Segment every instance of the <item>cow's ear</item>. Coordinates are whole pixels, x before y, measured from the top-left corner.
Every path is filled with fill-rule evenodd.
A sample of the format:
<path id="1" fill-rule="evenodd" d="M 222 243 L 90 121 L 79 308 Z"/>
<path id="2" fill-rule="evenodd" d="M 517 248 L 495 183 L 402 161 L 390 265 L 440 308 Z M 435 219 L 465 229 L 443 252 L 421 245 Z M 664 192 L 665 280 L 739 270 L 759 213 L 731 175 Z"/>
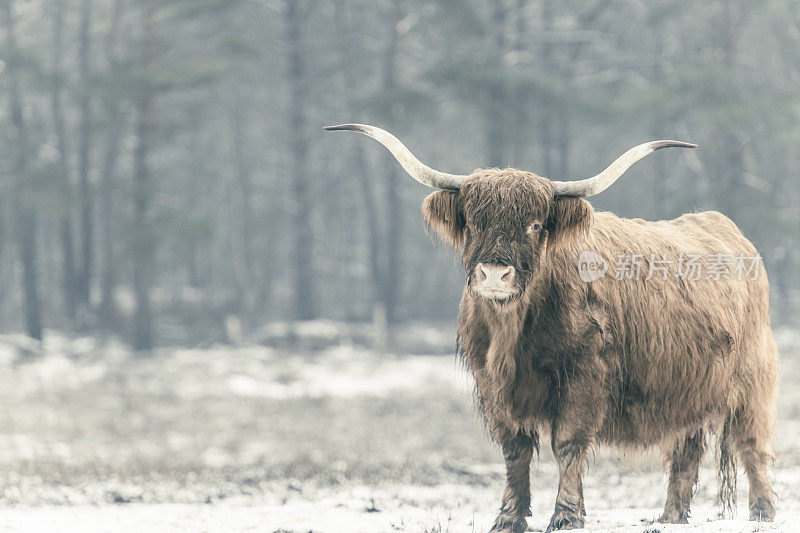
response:
<path id="1" fill-rule="evenodd" d="M 548 245 L 557 245 L 570 239 L 588 230 L 591 225 L 593 216 L 593 208 L 588 202 L 581 198 L 567 197 L 556 197 L 553 202 L 547 226 L 549 234 Z"/>
<path id="2" fill-rule="evenodd" d="M 438 234 L 445 241 L 458 250 L 462 249 L 464 244 L 465 220 L 458 191 L 441 190 L 433 193 L 426 197 L 422 205 L 422 213 L 426 224 Z"/>

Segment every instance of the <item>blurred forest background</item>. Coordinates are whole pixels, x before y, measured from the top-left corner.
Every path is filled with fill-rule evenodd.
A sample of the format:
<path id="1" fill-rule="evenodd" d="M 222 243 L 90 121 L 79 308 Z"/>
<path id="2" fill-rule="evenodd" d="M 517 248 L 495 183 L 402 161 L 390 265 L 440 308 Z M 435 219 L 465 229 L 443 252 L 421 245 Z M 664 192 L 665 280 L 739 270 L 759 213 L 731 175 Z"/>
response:
<path id="1" fill-rule="evenodd" d="M 592 204 L 625 216 L 659 219 L 701 209 L 718 209 L 733 219 L 760 250 L 772 279 L 774 322 L 795 324 L 800 303 L 800 11 L 792 0 L 641 1 L 625 0 L 2 0 L 0 104 L 0 330 L 41 338 L 45 329 L 121 338 L 142 351 L 156 345 L 252 339 L 268 322 L 324 318 L 365 323 L 382 316 L 389 325 L 455 318 L 463 280 L 459 259 L 425 233 L 418 207 L 428 190 L 411 180 L 381 146 L 360 136 L 324 134 L 320 126 L 345 122 L 372 123 L 393 132 L 425 163 L 444 171 L 462 173 L 485 166 L 514 166 L 556 179 L 580 179 L 598 172 L 625 150 L 644 141 L 669 137 L 700 144 L 699 151 L 661 151 L 638 165 Z"/>

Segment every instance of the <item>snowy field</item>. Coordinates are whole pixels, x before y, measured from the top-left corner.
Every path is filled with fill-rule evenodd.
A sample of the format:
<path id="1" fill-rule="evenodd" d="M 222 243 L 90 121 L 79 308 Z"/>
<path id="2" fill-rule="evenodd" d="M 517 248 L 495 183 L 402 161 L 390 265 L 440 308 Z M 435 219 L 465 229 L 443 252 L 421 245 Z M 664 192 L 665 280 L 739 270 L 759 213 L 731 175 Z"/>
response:
<path id="1" fill-rule="evenodd" d="M 255 346 L 164 349 L 147 358 L 136 357 L 117 345 L 50 335 L 42 347 L 14 336 L 0 337 L 0 486 L 0 531 L 164 531 L 369 532 L 482 532 L 491 525 L 503 486 L 502 456 L 487 441 L 472 407 L 471 383 L 452 355 L 375 355 L 348 336 L 337 336 L 335 325 L 323 325 L 330 335 L 295 339 L 293 348 L 274 341 L 275 331 L 264 332 L 274 347 Z M 689 526 L 650 525 L 660 513 L 667 485 L 657 455 L 598 449 L 584 479 L 588 531 L 800 531 L 800 334 L 785 329 L 777 334 L 782 356 L 782 378 L 774 476 L 778 515 L 774 524 L 747 523 L 747 480 L 740 470 L 738 512 L 734 520 L 717 520 L 714 451 L 706 456 Z M 547 443 L 543 443 L 541 456 L 532 468 L 533 516 L 529 523 L 533 531 L 545 529 L 554 503 L 558 475 Z M 448 335 L 419 329 L 407 339 L 408 352 L 442 353 L 453 343 Z"/>

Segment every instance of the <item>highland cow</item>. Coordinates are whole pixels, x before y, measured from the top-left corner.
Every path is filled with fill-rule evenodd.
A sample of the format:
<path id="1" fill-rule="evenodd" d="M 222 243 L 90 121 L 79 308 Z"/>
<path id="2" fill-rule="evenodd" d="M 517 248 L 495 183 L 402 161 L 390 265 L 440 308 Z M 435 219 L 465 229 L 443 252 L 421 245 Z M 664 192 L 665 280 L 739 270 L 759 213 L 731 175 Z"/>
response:
<path id="1" fill-rule="evenodd" d="M 609 212 L 596 212 L 584 198 L 604 191 L 638 160 L 660 147 L 697 147 L 677 141 L 655 141 L 632 148 L 596 177 L 563 183 L 514 169 L 482 169 L 465 176 L 442 173 L 425 166 L 391 134 L 371 126 L 349 124 L 325 128 L 360 132 L 381 141 L 415 180 L 439 190 L 426 197 L 421 210 L 426 223 L 462 255 L 467 277 L 458 320 L 457 350 L 476 380 L 476 403 L 494 440 L 500 444 L 506 462 L 507 478 L 500 511 L 491 531 L 523 532 L 530 512 L 529 465 L 543 435 L 548 435 L 559 470 L 558 499 L 547 531 L 584 526 L 582 472 L 589 450 L 599 444 L 662 448 L 669 476 L 667 496 L 660 522 L 687 523 L 693 490 L 709 433 L 717 435 L 720 451 L 720 499 L 731 507 L 736 475 L 735 457 L 742 462 L 749 480 L 750 520 L 773 520 L 775 510 L 768 467 L 773 457 L 771 447 L 779 362 L 768 317 L 768 281 L 760 260 L 745 276 L 722 270 L 714 258 L 729 266 L 737 259 L 761 257 L 732 221 L 717 212 L 702 212 L 658 222 L 620 218 Z M 602 271 L 625 257 L 635 259 L 638 270 Z M 579 269 L 587 256 L 596 269 Z"/>

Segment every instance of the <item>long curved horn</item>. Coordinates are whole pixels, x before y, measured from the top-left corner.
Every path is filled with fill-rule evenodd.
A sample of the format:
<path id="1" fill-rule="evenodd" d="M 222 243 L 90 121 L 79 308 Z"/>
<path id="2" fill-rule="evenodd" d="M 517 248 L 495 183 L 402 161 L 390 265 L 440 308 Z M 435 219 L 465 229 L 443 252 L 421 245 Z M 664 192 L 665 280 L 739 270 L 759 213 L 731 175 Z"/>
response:
<path id="1" fill-rule="evenodd" d="M 669 147 L 697 148 L 696 144 L 670 140 L 660 140 L 641 144 L 627 151 L 598 175 L 583 180 L 566 182 L 558 181 L 552 181 L 555 185 L 555 196 L 586 197 L 598 194 L 609 187 L 627 170 L 640 159 L 659 149 Z"/>
<path id="2" fill-rule="evenodd" d="M 393 135 L 384 130 L 370 125 L 354 124 L 344 124 L 340 125 L 323 127 L 327 131 L 354 131 L 366 135 L 375 139 L 387 148 L 411 177 L 423 184 L 433 188 L 456 190 L 460 188 L 467 176 L 444 173 L 433 169 L 423 164 L 412 154 L 410 150 Z"/>

